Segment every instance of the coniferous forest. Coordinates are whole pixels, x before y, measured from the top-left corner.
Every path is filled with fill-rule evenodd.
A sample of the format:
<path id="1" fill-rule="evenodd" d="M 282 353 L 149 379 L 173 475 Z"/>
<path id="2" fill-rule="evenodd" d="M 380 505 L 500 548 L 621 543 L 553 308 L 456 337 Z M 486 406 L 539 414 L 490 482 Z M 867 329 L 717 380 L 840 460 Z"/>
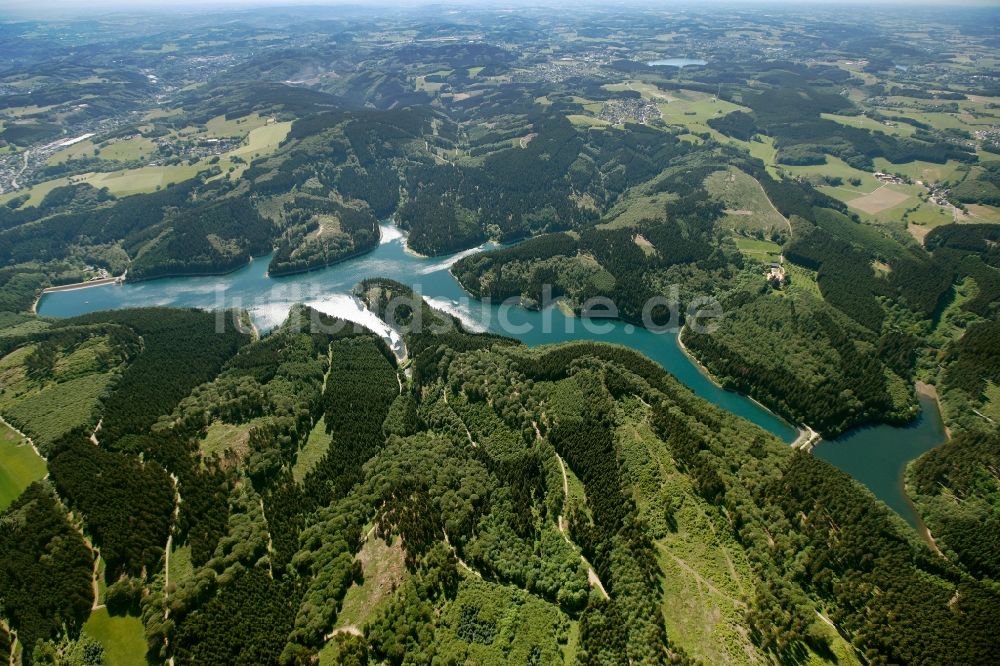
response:
<path id="1" fill-rule="evenodd" d="M 14 666 L 216 665 L 973 666 L 997 663 L 1000 645 L 1000 86 L 996 52 L 1000 9 L 990 4 L 837 3 L 572 6 L 356 6 L 80 7 L 8 0 L 0 23 L 0 662 Z"/>

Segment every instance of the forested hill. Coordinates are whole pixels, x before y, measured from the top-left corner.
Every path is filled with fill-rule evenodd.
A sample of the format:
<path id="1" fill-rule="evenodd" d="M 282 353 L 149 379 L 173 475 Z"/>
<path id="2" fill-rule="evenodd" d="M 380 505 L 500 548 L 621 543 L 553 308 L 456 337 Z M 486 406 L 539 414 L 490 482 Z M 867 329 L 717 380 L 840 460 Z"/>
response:
<path id="1" fill-rule="evenodd" d="M 94 421 L 60 436 L 49 449 L 50 479 L 40 481 L 5 512 L 0 547 L 6 561 L 51 562 L 44 567 L 27 566 L 0 580 L 5 615 L 19 637 L 39 637 L 34 654 L 67 649 L 90 610 L 91 545 L 101 550 L 106 588 L 98 598 L 113 616 L 136 614 L 144 621 L 150 660 L 189 663 L 293 663 L 318 655 L 322 663 L 423 663 L 453 661 L 618 664 L 714 663 L 742 653 L 764 661 L 813 659 L 818 662 L 985 663 L 999 646 L 992 628 L 1000 618 L 1000 597 L 958 563 L 942 559 L 917 540 L 902 521 L 849 477 L 701 400 L 654 363 L 623 347 L 584 342 L 528 349 L 496 336 L 470 334 L 423 304 L 421 316 L 436 323 L 433 333 L 412 330 L 401 320 L 413 373 L 403 371 L 378 336 L 297 307 L 283 325 L 257 342 L 233 337 L 229 347 L 161 347 L 157 330 L 196 336 L 201 314 L 167 310 L 95 314 L 16 342 L 54 341 L 57 369 L 74 345 L 66 335 L 83 327 L 121 327 L 141 334 L 146 343 L 94 409 L 97 445 L 87 439 Z M 162 352 L 175 360 L 154 374 L 187 396 L 133 401 L 129 414 L 115 406 L 132 373 L 151 369 Z M 409 291 L 399 283 L 371 279 L 358 290 L 376 312 Z M 686 628 L 691 618 L 712 618 L 729 628 L 722 635 L 693 637 Z M 70 545 L 49 553 L 46 544 L 63 530 Z M 82 522 L 82 537 L 68 524 L 67 508 Z M 202 375 L 171 374 L 189 363 Z M 21 522 L 26 511 L 49 518 Z M 64 626 L 42 620 L 53 615 L 67 619 Z M 139 510 L 143 522 L 122 522 Z"/>
<path id="2" fill-rule="evenodd" d="M 631 666 L 666 664 L 883 665 L 990 664 L 1000 652 L 1000 459 L 1000 80 L 996 66 L 997 7 L 803 6 L 681 7 L 543 9 L 296 7 L 0 20 L 0 527 L 0 664 L 433 664 Z M 321 270 L 377 249 L 382 231 L 427 258 L 427 272 L 446 266 L 471 296 L 516 301 L 585 315 L 589 298 L 600 297 L 628 324 L 675 327 L 681 347 L 717 381 L 830 441 L 867 424 L 911 424 L 935 388 L 949 440 L 908 465 L 904 487 L 923 523 L 918 533 L 852 478 L 696 396 L 656 364 L 627 348 L 588 342 L 529 347 L 503 335 L 469 332 L 456 318 L 415 299 L 413 286 L 368 276 L 351 292 L 403 338 L 404 354 L 372 332 L 297 304 L 274 330 L 258 333 L 247 313 L 145 308 L 50 319 L 43 289 L 112 277 L 135 281 L 227 273 L 268 255 L 270 278 Z M 329 289 L 379 262 L 361 261 L 301 280 Z"/>

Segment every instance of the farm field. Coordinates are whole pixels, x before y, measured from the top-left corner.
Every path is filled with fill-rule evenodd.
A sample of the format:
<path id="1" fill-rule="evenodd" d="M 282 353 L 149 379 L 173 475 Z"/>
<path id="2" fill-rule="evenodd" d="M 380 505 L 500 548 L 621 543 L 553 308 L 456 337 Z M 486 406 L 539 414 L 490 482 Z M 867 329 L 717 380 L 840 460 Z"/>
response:
<path id="1" fill-rule="evenodd" d="M 911 199 L 911 195 L 889 186 L 883 186 L 870 193 L 856 198 L 851 199 L 847 202 L 850 207 L 870 215 L 875 215 L 897 207 Z"/>

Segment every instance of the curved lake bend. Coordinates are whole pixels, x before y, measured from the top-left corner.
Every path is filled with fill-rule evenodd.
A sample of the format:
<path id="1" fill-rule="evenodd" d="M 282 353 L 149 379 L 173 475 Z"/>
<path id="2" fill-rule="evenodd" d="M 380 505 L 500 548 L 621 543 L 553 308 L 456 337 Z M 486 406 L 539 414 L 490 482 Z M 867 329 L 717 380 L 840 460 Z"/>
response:
<path id="1" fill-rule="evenodd" d="M 651 66 L 667 66 L 681 68 L 688 66 L 702 66 L 707 64 L 707 61 L 701 59 L 683 58 L 665 58 L 650 61 L 645 64 Z"/>
<path id="2" fill-rule="evenodd" d="M 228 275 L 169 278 L 43 294 L 36 308 L 41 316 L 68 317 L 99 310 L 155 306 L 214 308 L 246 307 L 258 327 L 267 330 L 283 321 L 292 303 L 303 302 L 321 311 L 364 324 L 397 342 L 399 338 L 349 294 L 354 285 L 366 277 L 388 277 L 410 285 L 434 306 L 452 313 L 474 330 L 489 330 L 515 337 L 532 346 L 574 340 L 595 340 L 627 345 L 657 362 L 700 397 L 756 424 L 790 443 L 797 435 L 794 427 L 744 396 L 719 388 L 678 348 L 675 332 L 655 333 L 616 320 L 588 321 L 566 315 L 555 306 L 541 312 L 485 304 L 470 298 L 449 272 L 451 265 L 476 249 L 447 257 L 423 258 L 406 251 L 402 235 L 394 226 L 382 226 L 382 243 L 373 252 L 318 271 L 274 279 L 265 274 L 270 257 L 263 257 Z M 902 492 L 901 472 L 907 461 L 934 445 L 934 427 L 919 439 L 924 444 L 910 445 L 914 433 L 923 433 L 928 420 L 937 423 L 938 443 L 945 440 L 936 408 L 931 400 L 932 419 L 921 419 L 910 428 L 879 427 L 861 430 L 816 448 L 816 453 L 867 484 L 874 493 L 912 522 L 912 512 Z M 874 466 L 867 461 L 888 456 L 892 461 Z"/>
<path id="3" fill-rule="evenodd" d="M 843 470 L 866 485 L 877 496 L 915 527 L 919 525 L 919 520 L 903 487 L 903 476 L 907 463 L 929 450 L 945 442 L 947 437 L 935 397 L 922 392 L 917 393 L 921 408 L 920 416 L 903 428 L 881 425 L 855 429 L 835 440 L 822 442 L 814 448 L 813 454 Z"/>

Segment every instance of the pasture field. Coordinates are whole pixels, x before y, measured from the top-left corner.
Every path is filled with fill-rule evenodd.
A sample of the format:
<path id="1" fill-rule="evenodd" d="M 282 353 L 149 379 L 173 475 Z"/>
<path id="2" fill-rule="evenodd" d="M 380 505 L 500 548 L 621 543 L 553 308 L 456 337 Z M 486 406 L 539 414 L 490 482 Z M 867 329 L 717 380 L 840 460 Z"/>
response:
<path id="1" fill-rule="evenodd" d="M 235 155 L 243 157 L 244 159 L 271 152 L 284 140 L 291 128 L 292 122 L 269 123 L 253 129 L 248 133 L 246 145 L 238 147 L 227 153 L 223 157 Z"/>
<path id="2" fill-rule="evenodd" d="M 78 158 L 84 156 L 93 156 L 96 146 L 92 139 L 87 139 L 67 147 L 55 153 L 45 162 L 50 165 L 60 164 L 72 159 Z"/>
<path id="3" fill-rule="evenodd" d="M 876 215 L 885 211 L 896 208 L 911 199 L 911 195 L 888 186 L 883 186 L 868 194 L 849 200 L 848 205 L 853 208 L 869 215 Z"/>
<path id="4" fill-rule="evenodd" d="M 778 211 L 774 209 L 758 182 L 751 176 L 736 168 L 729 168 L 710 175 L 705 181 L 705 188 L 714 197 L 722 201 L 726 208 L 726 216 L 723 221 L 727 227 L 735 229 L 760 229 L 765 231 L 788 229 L 785 221 Z"/>
<path id="5" fill-rule="evenodd" d="M 224 115 L 217 116 L 205 122 L 205 136 L 212 138 L 225 138 L 242 136 L 257 128 L 265 126 L 269 119 L 256 113 L 245 116 L 227 120 Z"/>
<path id="6" fill-rule="evenodd" d="M 566 117 L 573 125 L 577 126 L 599 128 L 605 128 L 613 125 L 608 121 L 595 117 L 579 114 L 571 114 Z"/>
<path id="7" fill-rule="evenodd" d="M 775 165 L 776 161 L 777 150 L 774 145 L 774 137 L 760 136 L 760 141 L 741 142 L 735 139 L 730 139 L 730 141 L 745 145 L 752 156 L 762 160 L 765 164 L 768 171 L 772 177 L 778 178 L 777 169 Z"/>
<path id="8" fill-rule="evenodd" d="M 664 121 L 669 124 L 685 126 L 689 131 L 700 133 L 708 132 L 721 142 L 731 142 L 733 141 L 711 128 L 706 124 L 709 119 L 723 116 L 738 110 L 748 112 L 747 108 L 730 102 L 718 99 L 709 94 L 686 90 L 675 91 L 676 98 L 669 102 L 662 102 L 658 104 Z M 746 141 L 740 144 L 747 145 Z"/>
<path id="9" fill-rule="evenodd" d="M 992 381 L 988 381 L 983 393 L 983 403 L 980 412 L 987 418 L 991 419 L 995 423 L 1000 422 L 1000 386 Z"/>
<path id="10" fill-rule="evenodd" d="M 654 84 L 645 82 L 638 80 L 631 79 L 617 84 L 608 84 L 601 87 L 611 92 L 636 91 L 640 93 L 643 99 L 655 101 L 665 101 L 669 102 L 677 99 L 665 91 L 660 89 Z"/>
<path id="11" fill-rule="evenodd" d="M 157 146 L 152 140 L 140 136 L 120 141 L 115 141 L 100 149 L 99 157 L 103 159 L 121 161 L 130 161 L 150 158 L 157 152 Z"/>
<path id="12" fill-rule="evenodd" d="M 918 161 L 900 164 L 895 164 L 883 158 L 875 158 L 874 163 L 877 170 L 892 173 L 899 173 L 907 176 L 915 181 L 920 180 L 929 184 L 936 183 L 953 182 L 961 179 L 961 175 L 957 171 L 961 164 L 953 159 L 942 165 L 928 162 Z"/>
<path id="13" fill-rule="evenodd" d="M 149 121 L 172 117 L 183 113 L 182 108 L 176 108 L 174 109 L 155 109 L 146 113 L 143 117 L 143 121 Z"/>
<path id="14" fill-rule="evenodd" d="M 193 165 L 184 164 L 176 165 L 150 166 L 104 173 L 92 173 L 82 179 L 96 188 L 108 187 L 109 191 L 116 196 L 126 196 L 132 194 L 153 192 L 159 188 L 178 183 L 193 177 L 206 166 L 197 163 Z"/>
<path id="15" fill-rule="evenodd" d="M 144 666 L 148 663 L 145 658 L 146 646 L 144 626 L 140 618 L 128 616 L 110 616 L 106 608 L 101 608 L 93 611 L 83 627 L 83 632 L 100 642 L 105 651 L 105 665 L 110 666 Z"/>
<path id="16" fill-rule="evenodd" d="M 86 182 L 99 189 L 105 187 L 117 197 L 150 192 L 193 178 L 201 171 L 209 168 L 209 159 L 204 159 L 191 164 L 161 165 L 106 172 L 92 172 L 69 177 L 63 177 L 37 184 L 27 190 L 29 198 L 25 205 L 37 206 L 52 189 L 78 182 Z M 237 155 L 248 163 L 257 157 L 272 153 L 286 137 L 291 127 L 291 121 L 271 123 L 258 116 L 256 121 L 237 126 L 236 120 L 217 122 L 213 127 L 222 134 L 233 127 L 248 128 L 246 143 L 220 156 L 218 165 L 223 171 L 218 177 L 239 178 L 249 165 L 233 163 L 229 158 Z M 109 159 L 137 159 L 152 154 L 145 151 L 154 144 L 143 137 L 113 144 L 102 150 L 100 156 Z M 75 155 L 94 150 L 94 145 L 87 140 L 58 153 L 53 158 L 68 159 L 70 149 L 76 149 Z M 0 205 L 22 194 L 23 190 L 0 195 Z M 118 152 L 116 157 L 109 156 L 117 153 L 107 153 L 112 149 Z M 233 174 L 228 173 L 229 167 L 234 167 Z"/>
<path id="17" fill-rule="evenodd" d="M 967 205 L 968 215 L 959 221 L 968 222 L 996 224 L 1000 224 L 1000 208 L 994 206 L 974 204 Z"/>
<path id="18" fill-rule="evenodd" d="M 878 189 L 882 184 L 869 172 L 854 168 L 839 158 L 827 154 L 827 164 L 802 166 L 780 165 L 780 169 L 793 176 L 804 177 L 813 181 L 826 193 L 843 201 L 847 201 L 859 195 L 868 194 Z M 844 182 L 838 186 L 823 185 L 822 177 L 840 177 Z M 850 182 L 852 178 L 861 179 L 861 185 L 855 185 Z"/>
<path id="19" fill-rule="evenodd" d="M 865 115 L 851 116 L 847 116 L 825 113 L 821 113 L 821 117 L 825 119 L 832 120 L 846 126 L 880 132 L 897 136 L 912 136 L 917 129 L 909 124 L 897 122 L 892 126 L 887 125 L 882 122 L 873 119 Z"/>
<path id="20" fill-rule="evenodd" d="M 734 238 L 737 247 L 742 254 L 764 262 L 773 262 L 780 260 L 781 250 L 781 246 L 770 241 L 762 240 L 740 236 Z"/>
<path id="21" fill-rule="evenodd" d="M 51 190 L 71 183 L 71 179 L 66 177 L 59 178 L 37 184 L 26 190 L 23 189 L 9 192 L 0 195 L 0 204 L 2 204 L 26 193 L 30 196 L 24 206 L 37 206 Z M 75 177 L 74 180 L 81 178 Z"/>
<path id="22" fill-rule="evenodd" d="M 46 473 L 46 463 L 18 433 L 4 423 L 0 423 L 0 511 L 5 510 L 31 483 L 44 477 Z"/>

